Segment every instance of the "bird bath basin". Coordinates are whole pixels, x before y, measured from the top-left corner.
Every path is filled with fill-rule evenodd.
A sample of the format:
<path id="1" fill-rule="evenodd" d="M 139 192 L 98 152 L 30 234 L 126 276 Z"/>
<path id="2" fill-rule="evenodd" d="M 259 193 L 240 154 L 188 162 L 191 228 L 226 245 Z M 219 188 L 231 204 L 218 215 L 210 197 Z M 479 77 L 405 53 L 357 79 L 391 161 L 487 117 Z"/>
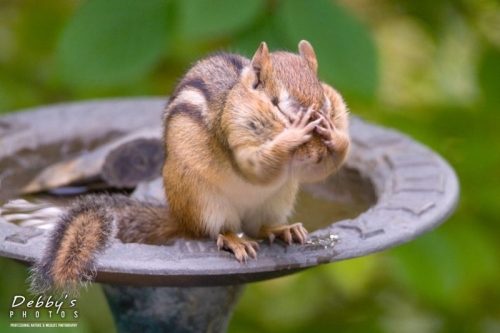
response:
<path id="1" fill-rule="evenodd" d="M 258 260 L 249 260 L 248 265 L 241 265 L 227 252 L 217 250 L 215 242 L 210 240 L 176 240 L 162 246 L 139 244 L 124 244 L 118 241 L 98 259 L 96 281 L 111 285 L 105 288 L 117 322 L 131 319 L 123 318 L 118 309 L 126 299 L 144 298 L 151 300 L 159 290 L 172 297 L 172 290 L 182 290 L 192 298 L 199 293 L 199 300 L 221 296 L 229 304 L 236 303 L 240 288 L 234 286 L 286 275 L 314 266 L 357 257 L 384 250 L 409 241 L 434 228 L 447 219 L 453 211 L 458 201 L 459 187 L 455 173 L 443 159 L 428 148 L 399 132 L 374 125 L 353 117 L 350 128 L 352 147 L 346 164 L 339 173 L 320 183 L 304 186 L 294 219 L 299 218 L 310 232 L 306 245 L 286 245 L 278 241 L 271 246 L 267 241 L 261 243 Z M 20 195 L 23 188 L 44 168 L 63 159 L 84 154 L 107 142 L 142 128 L 150 128 L 159 138 L 165 100 L 157 98 L 100 100 L 41 107 L 0 117 L 0 205 Z M 40 257 L 47 233 L 44 229 L 22 227 L 0 216 L 0 255 L 30 264 Z M 223 330 L 229 319 L 231 308 L 228 304 L 228 309 L 218 309 L 229 314 L 216 328 Z M 154 192 L 154 181 L 141 186 Z M 177 299 L 176 309 L 184 300 Z M 165 327 L 165 317 L 158 321 Z"/>

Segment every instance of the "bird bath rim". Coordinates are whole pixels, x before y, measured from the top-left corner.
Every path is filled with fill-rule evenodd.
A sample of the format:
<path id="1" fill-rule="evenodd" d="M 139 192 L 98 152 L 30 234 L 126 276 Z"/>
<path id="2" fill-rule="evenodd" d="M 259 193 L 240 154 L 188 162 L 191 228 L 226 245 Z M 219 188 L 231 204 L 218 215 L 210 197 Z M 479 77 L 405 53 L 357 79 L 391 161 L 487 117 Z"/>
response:
<path id="1" fill-rule="evenodd" d="M 123 244 L 117 240 L 106 252 L 98 257 L 96 281 L 105 283 L 150 286 L 213 286 L 242 284 L 287 275 L 313 266 L 357 257 L 384 250 L 409 241 L 438 226 L 450 216 L 456 207 L 459 196 L 459 184 L 455 173 L 446 161 L 430 149 L 399 132 L 368 123 L 356 117 L 351 117 L 350 131 L 352 139 L 352 148 L 346 165 L 370 180 L 374 187 L 377 198 L 376 204 L 354 219 L 336 222 L 325 228 L 312 232 L 306 245 L 288 245 L 278 241 L 271 246 L 266 242 L 262 242 L 258 260 L 250 260 L 247 265 L 240 264 L 227 252 L 217 250 L 215 242 L 210 240 L 176 240 L 169 245 Z M 58 144 L 65 150 L 64 143 L 77 138 L 84 149 L 97 141 L 101 141 L 112 135 L 121 135 L 136 129 L 161 123 L 162 113 L 165 103 L 165 98 L 142 98 L 87 101 L 41 107 L 0 117 L 0 164 L 23 151 L 23 157 L 16 161 L 18 168 L 35 160 L 30 154 L 36 154 L 37 149 L 45 145 Z M 0 255 L 30 264 L 40 257 L 46 237 L 46 231 L 23 228 L 5 221 L 0 217 Z M 0 172 L 0 178 L 7 181 L 14 176 Z M 108 125 L 107 132 L 102 131 L 103 124 Z"/>

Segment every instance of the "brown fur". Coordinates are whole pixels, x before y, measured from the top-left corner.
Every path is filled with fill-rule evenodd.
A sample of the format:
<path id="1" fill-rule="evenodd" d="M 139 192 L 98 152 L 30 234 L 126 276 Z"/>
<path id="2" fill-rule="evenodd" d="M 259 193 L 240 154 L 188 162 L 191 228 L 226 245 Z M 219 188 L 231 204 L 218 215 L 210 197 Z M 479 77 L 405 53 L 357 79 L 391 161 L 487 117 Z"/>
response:
<path id="1" fill-rule="evenodd" d="M 74 292 L 78 284 L 93 280 L 97 264 L 97 255 L 103 252 L 112 244 L 115 236 L 124 242 L 135 242 L 153 244 L 163 244 L 166 240 L 181 236 L 174 224 L 167 222 L 171 219 L 168 207 L 164 203 L 150 202 L 140 202 L 123 195 L 88 195 L 79 198 L 69 206 L 49 235 L 47 245 L 41 258 L 32 268 L 32 273 L 30 277 L 31 286 L 30 291 L 37 294 L 53 291 Z"/>
<path id="2" fill-rule="evenodd" d="M 217 239 L 219 248 L 226 248 L 234 252 L 240 262 L 256 256 L 256 243 L 250 238 L 239 238 L 234 235 L 243 231 L 249 237 L 283 238 L 287 242 L 305 243 L 307 232 L 301 224 L 287 225 L 287 218 L 291 214 L 300 183 L 320 180 L 335 172 L 346 158 L 349 146 L 347 109 L 341 97 L 333 88 L 318 80 L 317 73 L 318 66 L 313 48 L 307 41 L 299 43 L 299 54 L 280 52 L 270 53 L 266 44 L 262 43 L 251 60 L 238 55 L 221 53 L 200 60 L 186 73 L 173 92 L 164 114 L 164 132 L 166 159 L 162 174 L 169 207 L 148 203 L 139 203 L 123 196 L 106 197 L 92 197 L 81 202 L 86 209 L 74 206 L 62 220 L 52 235 L 44 258 L 35 267 L 33 282 L 36 290 L 46 290 L 49 284 L 73 287 L 76 282 L 92 279 L 91 272 L 96 266 L 95 256 L 106 249 L 114 238 L 113 228 L 121 241 L 160 244 L 174 237 Z"/>
<path id="3" fill-rule="evenodd" d="M 298 187 L 292 184 L 323 179 L 338 169 L 346 157 L 349 145 L 347 109 L 341 97 L 334 89 L 318 80 L 316 56 L 309 42 L 303 41 L 299 44 L 300 55 L 284 52 L 271 53 L 263 42 L 250 61 L 237 55 L 218 54 L 202 60 L 194 65 L 179 84 L 165 112 L 165 140 L 168 157 L 163 169 L 163 179 L 173 219 L 186 237 L 207 237 L 216 238 L 218 234 L 236 233 L 245 230 L 254 230 L 253 236 L 258 234 L 252 224 L 262 227 L 283 224 L 292 209 Z M 295 129 L 290 118 L 302 117 L 301 108 L 306 109 L 310 107 L 330 122 L 330 134 L 325 135 L 315 131 L 313 126 L 306 134 L 303 129 L 315 120 L 308 120 Z M 231 188 L 241 188 L 241 192 L 249 191 L 255 203 L 240 208 L 238 194 L 232 192 Z M 275 195 L 279 196 L 276 209 L 266 206 L 258 197 L 270 199 Z M 264 212 L 258 221 L 247 220 L 251 210 Z M 329 137 L 329 144 L 324 143 L 325 137 Z M 197 106 L 187 104 L 188 99 Z"/>
<path id="4" fill-rule="evenodd" d="M 68 283 L 75 288 L 79 280 L 79 274 L 87 268 L 85 264 L 91 259 L 92 255 L 98 248 L 98 244 L 102 244 L 101 224 L 104 222 L 98 218 L 93 212 L 89 212 L 84 215 L 78 215 L 73 218 L 73 227 L 66 230 L 64 237 L 61 241 L 61 246 L 56 256 L 51 272 L 55 285 L 63 285 Z"/>

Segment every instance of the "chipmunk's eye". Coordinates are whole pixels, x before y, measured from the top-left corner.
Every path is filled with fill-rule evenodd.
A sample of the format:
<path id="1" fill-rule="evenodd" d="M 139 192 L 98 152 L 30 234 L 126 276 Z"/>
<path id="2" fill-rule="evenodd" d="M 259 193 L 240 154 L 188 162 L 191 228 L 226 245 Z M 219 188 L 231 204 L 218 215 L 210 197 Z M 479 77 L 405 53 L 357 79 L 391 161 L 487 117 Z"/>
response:
<path id="1" fill-rule="evenodd" d="M 279 102 L 279 101 L 278 97 L 272 97 L 271 101 L 274 106 L 278 106 Z"/>

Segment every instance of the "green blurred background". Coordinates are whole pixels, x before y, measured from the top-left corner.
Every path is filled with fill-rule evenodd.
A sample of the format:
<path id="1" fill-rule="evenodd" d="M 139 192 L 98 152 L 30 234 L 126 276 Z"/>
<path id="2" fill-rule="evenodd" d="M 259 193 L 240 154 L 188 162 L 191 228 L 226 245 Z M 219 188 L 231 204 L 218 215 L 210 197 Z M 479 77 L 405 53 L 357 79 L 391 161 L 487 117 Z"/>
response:
<path id="1" fill-rule="evenodd" d="M 273 49 L 296 50 L 299 39 L 308 39 L 317 51 L 320 77 L 336 87 L 345 97 L 352 112 L 372 122 L 396 128 L 411 135 L 444 156 L 458 172 L 462 190 L 460 204 L 455 214 L 440 228 L 410 243 L 385 252 L 317 268 L 285 278 L 249 285 L 234 315 L 228 332 L 482 332 L 489 333 L 500 332 L 500 189 L 500 141 L 497 137 L 500 131 L 500 0 L 340 0 L 246 0 L 242 2 L 231 0 L 204 1 L 200 0 L 0 0 L 0 113 L 52 103 L 118 96 L 168 95 L 179 76 L 196 60 L 213 51 L 228 50 L 251 56 L 263 39 Z M 79 332 L 101 332 L 115 330 L 99 285 L 95 285 L 79 297 Z M 15 294 L 26 294 L 26 268 L 9 260 L 0 259 L 0 331 L 8 330 L 7 310 Z"/>

